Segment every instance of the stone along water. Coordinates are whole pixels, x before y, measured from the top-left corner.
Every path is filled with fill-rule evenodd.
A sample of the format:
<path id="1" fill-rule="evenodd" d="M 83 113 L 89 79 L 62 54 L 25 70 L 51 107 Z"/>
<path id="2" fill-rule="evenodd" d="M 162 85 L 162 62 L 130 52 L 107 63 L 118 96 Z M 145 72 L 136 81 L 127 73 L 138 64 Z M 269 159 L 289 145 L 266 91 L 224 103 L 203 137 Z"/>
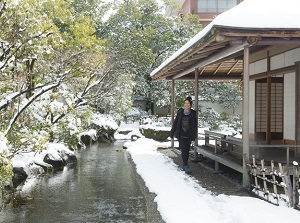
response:
<path id="1" fill-rule="evenodd" d="M 135 172 L 134 168 L 126 151 L 122 149 L 123 142 L 117 142 L 114 144 L 103 144 L 93 145 L 84 150 L 79 150 L 76 154 L 79 163 L 74 167 L 65 167 L 64 171 L 59 171 L 50 176 L 44 176 L 37 180 L 37 184 L 33 184 L 30 189 L 26 189 L 25 198 L 24 197 L 25 204 L 6 206 L 0 213 L 0 222 L 24 222 L 33 223 L 60 222 L 64 223 L 71 222 L 103 222 L 107 223 L 112 222 L 141 223 L 149 222 L 149 209 L 147 200 L 149 196 L 145 191 L 141 185 L 141 181 Z M 158 219 L 154 222 L 162 221 Z"/>

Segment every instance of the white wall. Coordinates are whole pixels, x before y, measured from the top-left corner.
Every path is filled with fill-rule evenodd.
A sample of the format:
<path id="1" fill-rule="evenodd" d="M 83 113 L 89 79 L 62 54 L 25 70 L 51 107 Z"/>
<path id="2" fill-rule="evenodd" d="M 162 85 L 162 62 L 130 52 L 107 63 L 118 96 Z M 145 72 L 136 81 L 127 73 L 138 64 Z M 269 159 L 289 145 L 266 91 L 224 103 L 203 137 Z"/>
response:
<path id="1" fill-rule="evenodd" d="M 254 74 L 263 73 L 261 72 L 266 72 L 267 70 L 267 59 L 262 59 L 250 64 L 249 67 L 249 72 L 250 76 Z"/>
<path id="2" fill-rule="evenodd" d="M 295 140 L 295 123 L 296 119 L 295 108 L 295 73 L 284 74 L 284 136 L 283 134 L 284 139 Z"/>

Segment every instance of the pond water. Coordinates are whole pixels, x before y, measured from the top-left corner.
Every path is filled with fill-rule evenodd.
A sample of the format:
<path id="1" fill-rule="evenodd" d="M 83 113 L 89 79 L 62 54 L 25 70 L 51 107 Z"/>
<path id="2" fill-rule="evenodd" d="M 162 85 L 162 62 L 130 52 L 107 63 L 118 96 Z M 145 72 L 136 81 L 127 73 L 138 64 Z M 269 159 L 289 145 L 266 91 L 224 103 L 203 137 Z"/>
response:
<path id="1" fill-rule="evenodd" d="M 58 171 L 51 176 L 45 176 L 40 178 L 26 193 L 22 205 L 13 205 L 5 206 L 0 213 L 0 222 L 22 222 L 26 223 L 69 222 L 103 222 L 107 223 L 112 222 L 120 222 L 132 223 L 147 222 L 147 198 L 134 172 L 134 168 L 126 151 L 122 149 L 123 142 L 117 142 L 114 144 L 101 144 L 93 145 L 84 150 L 77 151 L 78 164 L 73 167 L 65 167 L 63 171 Z"/>

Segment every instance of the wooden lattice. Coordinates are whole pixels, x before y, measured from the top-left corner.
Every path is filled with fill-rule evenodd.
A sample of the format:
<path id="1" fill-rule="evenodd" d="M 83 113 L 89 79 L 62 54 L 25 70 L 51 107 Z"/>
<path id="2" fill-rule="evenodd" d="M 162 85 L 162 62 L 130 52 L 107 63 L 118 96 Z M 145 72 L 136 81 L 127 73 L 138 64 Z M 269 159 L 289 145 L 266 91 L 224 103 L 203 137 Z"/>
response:
<path id="1" fill-rule="evenodd" d="M 299 201 L 299 170 L 298 163 L 294 162 L 293 175 L 293 184 L 292 184 L 288 168 L 288 166 L 283 167 L 281 163 L 278 163 L 278 169 L 275 169 L 275 163 L 272 159 L 270 166 L 267 167 L 264 160 L 260 160 L 260 167 L 256 162 L 255 156 L 253 154 L 252 159 L 252 164 L 248 163 L 250 177 L 251 181 L 250 185 L 256 195 L 261 197 L 260 192 L 263 194 L 263 198 L 269 202 L 279 205 L 280 200 L 286 202 L 289 207 L 293 207 L 300 210 Z M 270 199 L 273 198 L 273 200 Z"/>

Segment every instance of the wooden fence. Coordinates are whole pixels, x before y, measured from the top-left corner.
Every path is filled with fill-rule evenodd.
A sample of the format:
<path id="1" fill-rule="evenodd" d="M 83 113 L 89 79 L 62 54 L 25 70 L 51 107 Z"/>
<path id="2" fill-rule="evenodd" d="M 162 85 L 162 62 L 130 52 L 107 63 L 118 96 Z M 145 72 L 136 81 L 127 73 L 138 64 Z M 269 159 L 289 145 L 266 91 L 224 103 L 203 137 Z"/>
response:
<path id="1" fill-rule="evenodd" d="M 275 167 L 275 163 L 273 160 L 268 164 L 266 165 L 265 161 L 261 159 L 260 163 L 256 163 L 256 159 L 254 155 L 252 157 L 252 164 L 248 162 L 247 166 L 249 167 L 250 181 L 251 190 L 258 196 L 274 204 L 279 205 L 280 201 L 286 202 L 287 206 L 300 210 L 299 199 L 299 167 L 298 163 L 294 162 L 293 165 L 293 173 L 294 174 L 290 175 L 288 166 L 283 167 L 281 163 L 278 163 L 278 167 Z"/>

